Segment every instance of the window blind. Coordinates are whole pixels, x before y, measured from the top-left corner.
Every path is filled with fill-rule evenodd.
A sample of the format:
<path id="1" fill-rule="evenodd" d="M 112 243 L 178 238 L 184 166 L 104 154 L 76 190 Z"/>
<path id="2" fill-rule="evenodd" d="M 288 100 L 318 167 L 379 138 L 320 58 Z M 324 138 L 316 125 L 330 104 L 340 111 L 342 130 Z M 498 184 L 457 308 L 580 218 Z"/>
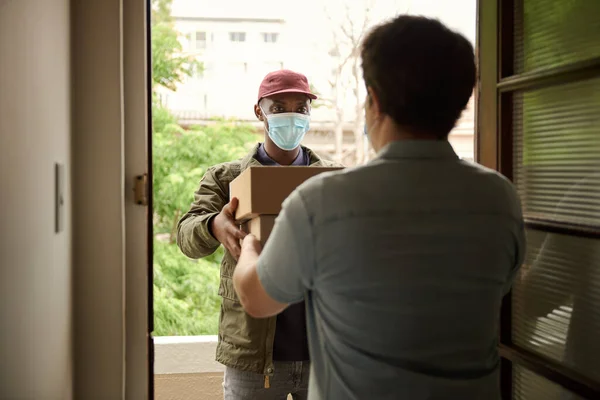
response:
<path id="1" fill-rule="evenodd" d="M 513 177 L 520 194 L 526 217 L 556 223 L 600 227 L 600 77 L 591 80 L 568 83 L 546 88 L 515 93 L 513 103 Z"/>
<path id="2" fill-rule="evenodd" d="M 513 396 L 514 400 L 536 400 L 540 399 L 547 400 L 584 400 L 583 398 L 569 392 L 560 386 L 525 368 L 518 365 L 513 365 Z"/>
<path id="3" fill-rule="evenodd" d="M 526 259 L 512 292 L 513 311 L 512 318 L 512 333 L 514 344 L 562 364 L 594 380 L 600 381 L 600 240 L 532 230 L 527 233 L 527 249 Z"/>
<path id="4" fill-rule="evenodd" d="M 517 0 L 515 8 L 515 33 L 514 38 L 515 62 L 515 72 L 520 73 L 555 67 L 600 56 L 600 4 L 599 0 Z"/>

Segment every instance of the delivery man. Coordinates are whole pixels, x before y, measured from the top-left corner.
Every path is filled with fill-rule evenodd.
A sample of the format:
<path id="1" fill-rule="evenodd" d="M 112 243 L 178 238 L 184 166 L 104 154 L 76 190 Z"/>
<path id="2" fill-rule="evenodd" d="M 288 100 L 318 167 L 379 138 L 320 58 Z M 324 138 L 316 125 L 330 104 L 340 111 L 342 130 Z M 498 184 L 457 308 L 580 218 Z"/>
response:
<path id="1" fill-rule="evenodd" d="M 331 162 L 320 159 L 313 151 L 299 144 L 309 129 L 311 106 L 311 101 L 317 98 L 310 90 L 307 78 L 303 75 L 289 70 L 280 70 L 268 74 L 261 83 L 254 111 L 257 118 L 264 123 L 265 136 L 264 143 L 259 143 L 243 159 L 224 163 L 209 168 L 201 181 L 190 210 L 179 222 L 177 241 L 182 252 L 190 258 L 198 259 L 210 255 L 222 244 L 225 248 L 225 254 L 221 265 L 219 294 L 222 299 L 216 360 L 226 366 L 224 382 L 224 399 L 229 400 L 257 400 L 268 399 L 285 400 L 290 393 L 294 399 L 306 399 L 309 373 L 309 359 L 304 304 L 298 303 L 276 317 L 261 319 L 252 318 L 243 309 L 233 287 L 232 277 L 240 251 L 240 241 L 246 234 L 235 224 L 234 215 L 237 205 L 236 198 L 229 202 L 229 183 L 250 166 L 337 166 Z"/>

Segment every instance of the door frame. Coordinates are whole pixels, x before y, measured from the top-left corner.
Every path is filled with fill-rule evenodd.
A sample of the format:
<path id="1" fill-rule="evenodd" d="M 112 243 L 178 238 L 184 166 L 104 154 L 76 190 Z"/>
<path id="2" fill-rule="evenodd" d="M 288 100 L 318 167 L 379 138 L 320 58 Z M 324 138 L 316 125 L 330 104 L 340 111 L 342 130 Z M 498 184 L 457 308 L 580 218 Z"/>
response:
<path id="1" fill-rule="evenodd" d="M 73 241 L 72 246 L 73 274 L 73 398 L 152 399 L 152 353 L 149 338 L 152 319 L 151 299 L 152 277 L 151 217 L 148 206 L 136 204 L 134 197 L 135 176 L 150 174 L 150 97 L 148 17 L 149 0 L 106 0 L 100 1 L 72 0 L 71 4 L 72 154 Z"/>
<path id="2" fill-rule="evenodd" d="M 152 212 L 152 112 L 151 35 L 150 30 L 151 0 L 123 0 L 123 77 L 125 120 L 124 140 L 125 144 L 125 182 L 126 192 L 125 213 L 126 235 L 125 304 L 126 341 L 125 376 L 125 399 L 153 399 L 154 395 L 154 350 L 152 334 L 153 330 L 153 235 Z M 135 195 L 136 182 L 140 182 L 140 187 L 146 192 Z"/>

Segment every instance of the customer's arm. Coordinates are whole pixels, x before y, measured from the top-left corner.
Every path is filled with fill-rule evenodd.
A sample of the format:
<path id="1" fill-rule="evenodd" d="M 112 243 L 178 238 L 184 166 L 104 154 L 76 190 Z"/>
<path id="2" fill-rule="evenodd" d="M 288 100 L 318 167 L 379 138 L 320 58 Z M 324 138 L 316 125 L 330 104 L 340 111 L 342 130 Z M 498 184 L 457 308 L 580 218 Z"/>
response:
<path id="1" fill-rule="evenodd" d="M 315 267 L 314 248 L 311 221 L 300 194 L 296 191 L 285 201 L 283 207 L 265 247 L 261 252 L 260 245 L 253 236 L 249 235 L 244 241 L 242 248 L 242 253 L 234 274 L 234 286 L 242 304 L 247 313 L 257 318 L 267 317 L 278 314 L 290 304 L 302 301 L 306 292 L 312 289 Z"/>
<path id="2" fill-rule="evenodd" d="M 257 263 L 262 249 L 259 241 L 252 235 L 248 235 L 243 242 L 241 255 L 234 274 L 234 285 L 241 303 L 247 313 L 256 318 L 260 318 L 267 317 L 278 314 L 286 308 L 288 304 L 279 302 L 275 300 L 268 294 L 260 281 L 257 270 Z"/>

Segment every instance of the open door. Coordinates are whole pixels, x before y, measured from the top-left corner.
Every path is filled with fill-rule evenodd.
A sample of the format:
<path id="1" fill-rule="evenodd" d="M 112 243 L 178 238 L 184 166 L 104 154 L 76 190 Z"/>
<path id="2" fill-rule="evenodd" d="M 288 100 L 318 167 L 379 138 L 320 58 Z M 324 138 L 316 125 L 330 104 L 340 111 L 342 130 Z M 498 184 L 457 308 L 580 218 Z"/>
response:
<path id="1" fill-rule="evenodd" d="M 152 333 L 153 329 L 152 272 L 152 219 L 151 106 L 150 0 L 123 0 L 123 74 L 125 131 L 125 229 L 126 233 L 125 320 L 126 341 L 125 352 L 125 399 L 153 399 L 153 346 Z"/>
<path id="2" fill-rule="evenodd" d="M 528 249 L 525 263 L 511 293 L 506 297 L 502 307 L 500 340 L 503 399 L 600 399 L 600 226 L 600 73 L 600 2 L 592 0 L 563 1 L 559 0 L 480 0 L 478 10 L 478 49 L 480 81 L 477 108 L 477 156 L 480 163 L 499 171 L 514 182 L 521 196 L 528 240 Z"/>

